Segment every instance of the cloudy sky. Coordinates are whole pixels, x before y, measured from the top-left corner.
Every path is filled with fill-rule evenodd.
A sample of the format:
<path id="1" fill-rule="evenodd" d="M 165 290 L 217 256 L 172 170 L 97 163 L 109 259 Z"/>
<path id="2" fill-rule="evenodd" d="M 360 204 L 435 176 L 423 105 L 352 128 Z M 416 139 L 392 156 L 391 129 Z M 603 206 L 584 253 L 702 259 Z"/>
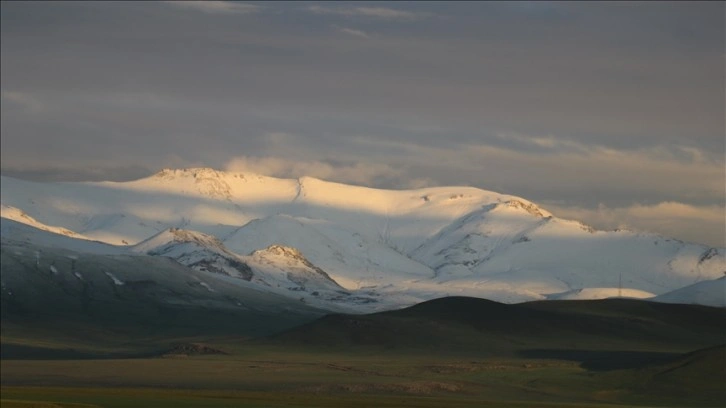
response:
<path id="1" fill-rule="evenodd" d="M 39 180 L 126 180 L 145 176 L 166 167 L 202 166 L 288 177 L 305 175 L 374 187 L 401 188 L 439 185 L 469 185 L 528 198 L 559 215 L 608 229 L 622 227 L 657 232 L 690 241 L 725 247 L 724 23 L 726 16 L 724 2 L 687 3 L 399 2 L 269 2 L 1 2 L 1 167 L 3 175 Z"/>

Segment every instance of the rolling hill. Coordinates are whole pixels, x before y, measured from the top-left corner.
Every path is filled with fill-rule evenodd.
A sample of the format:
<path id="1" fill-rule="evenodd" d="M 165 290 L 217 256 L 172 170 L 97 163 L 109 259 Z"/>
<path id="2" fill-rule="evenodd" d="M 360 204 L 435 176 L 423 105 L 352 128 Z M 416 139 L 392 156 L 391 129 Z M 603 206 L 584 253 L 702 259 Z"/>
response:
<path id="1" fill-rule="evenodd" d="M 376 350 L 400 353 L 430 351 L 440 354 L 522 355 L 532 357 L 566 359 L 601 359 L 609 353 L 614 357 L 634 357 L 626 353 L 653 351 L 680 353 L 724 343 L 726 330 L 726 310 L 719 308 L 693 305 L 667 304 L 640 300 L 616 299 L 573 301 L 540 301 L 515 304 L 504 304 L 483 299 L 463 297 L 447 297 L 424 302 L 408 308 L 365 315 L 334 314 L 272 336 L 265 340 L 291 347 L 309 347 L 316 349 Z"/>

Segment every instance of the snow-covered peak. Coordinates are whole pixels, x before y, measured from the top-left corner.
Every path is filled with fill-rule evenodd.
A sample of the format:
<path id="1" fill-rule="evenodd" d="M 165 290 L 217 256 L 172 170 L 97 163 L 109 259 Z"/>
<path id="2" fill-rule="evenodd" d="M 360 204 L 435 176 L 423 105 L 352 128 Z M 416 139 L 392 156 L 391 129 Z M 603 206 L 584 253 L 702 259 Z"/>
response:
<path id="1" fill-rule="evenodd" d="M 205 167 L 199 168 L 191 168 L 177 169 L 165 168 L 152 176 L 153 178 L 170 179 L 181 177 L 204 178 L 221 178 L 227 175 L 228 173 Z"/>
<path id="2" fill-rule="evenodd" d="M 276 268 L 285 270 L 288 278 L 298 283 L 297 279 L 302 277 L 304 280 L 315 279 L 322 279 L 329 282 L 340 288 L 340 287 L 325 271 L 311 263 L 300 251 L 295 248 L 279 245 L 272 245 L 267 248 L 255 251 L 249 257 L 261 264 L 273 265 Z"/>
<path id="3" fill-rule="evenodd" d="M 313 265 L 298 249 L 277 244 L 273 244 L 266 248 L 254 251 L 250 256 L 253 258 L 260 260 L 267 260 L 271 263 L 293 265 L 301 265 L 316 270 L 327 278 L 330 279 L 328 275 L 319 268 Z"/>
<path id="4" fill-rule="evenodd" d="M 195 231 L 188 230 L 177 228 L 169 228 L 132 247 L 132 251 L 140 253 L 145 253 L 154 252 L 161 248 L 176 244 L 192 244 L 199 247 L 221 251 L 226 251 L 222 242 L 214 236 Z"/>
<path id="5" fill-rule="evenodd" d="M 138 253 L 163 256 L 172 258 L 182 264 L 203 272 L 209 272 L 238 278 L 249 281 L 255 274 L 242 257 L 228 250 L 218 238 L 204 233 L 176 228 L 170 228 L 132 247 L 132 251 Z"/>
<path id="6" fill-rule="evenodd" d="M 221 246 L 222 244 L 220 240 L 214 236 L 195 231 L 186 230 L 178 228 L 171 228 L 165 232 L 172 236 L 174 242 L 192 242 L 197 243 L 202 245 L 215 246 Z"/>
<path id="7" fill-rule="evenodd" d="M 279 256 L 301 260 L 305 259 L 302 253 L 298 249 L 281 245 L 272 245 L 264 249 L 255 251 L 253 254 L 261 254 L 265 253 L 273 255 Z"/>
<path id="8" fill-rule="evenodd" d="M 128 182 L 112 182 L 90 183 L 89 185 L 101 186 L 105 189 L 124 191 L 147 196 L 157 202 L 161 199 L 165 201 L 177 201 L 183 199 L 203 200 L 211 204 L 223 202 L 232 203 L 239 205 L 262 201 L 289 202 L 293 200 L 299 192 L 298 188 L 299 184 L 298 180 L 284 179 L 263 176 L 252 173 L 227 172 L 208 168 L 188 168 L 186 169 L 165 169 L 151 176 Z"/>
<path id="9" fill-rule="evenodd" d="M 520 210 L 534 216 L 544 218 L 548 217 L 552 217 L 552 214 L 533 203 L 525 200 L 519 199 L 511 199 L 502 204 L 499 205 L 499 207 L 505 206 L 511 209 Z"/>
<path id="10" fill-rule="evenodd" d="M 178 178 L 211 179 L 214 178 L 218 179 L 229 178 L 243 178 L 245 174 L 216 170 L 210 167 L 189 167 L 191 168 L 177 169 L 172 169 L 168 168 L 164 169 L 150 177 L 157 179 L 170 180 Z"/>
<path id="11" fill-rule="evenodd" d="M 155 184 L 161 183 L 167 183 L 187 185 L 191 184 L 197 192 L 204 196 L 225 199 L 231 199 L 233 195 L 231 183 L 236 179 L 244 179 L 244 175 L 236 173 L 233 174 L 215 170 L 210 168 L 191 168 L 177 170 L 169 169 L 165 169 L 147 179 Z"/>

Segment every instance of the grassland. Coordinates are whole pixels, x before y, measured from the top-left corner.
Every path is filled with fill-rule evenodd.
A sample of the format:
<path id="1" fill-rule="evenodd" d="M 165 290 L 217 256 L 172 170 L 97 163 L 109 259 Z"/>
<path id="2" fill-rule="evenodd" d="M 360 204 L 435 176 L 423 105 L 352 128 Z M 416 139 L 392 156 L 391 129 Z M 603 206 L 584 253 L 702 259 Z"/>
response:
<path id="1" fill-rule="evenodd" d="M 75 406 L 134 407 L 143 406 L 166 407 L 260 407 L 293 406 L 302 407 L 373 406 L 446 407 L 489 406 L 505 407 L 604 406 L 721 406 L 723 400 L 723 347 L 702 351 L 700 356 L 686 355 L 634 369 L 594 370 L 583 367 L 582 362 L 552 359 L 482 357 L 466 359 L 449 356 L 354 353 L 313 353 L 302 350 L 285 350 L 273 347 L 242 347 L 238 344 L 214 344 L 231 355 L 173 356 L 136 359 L 75 360 L 2 360 L 2 407 L 55 406 Z"/>
<path id="2" fill-rule="evenodd" d="M 517 306 L 461 298 L 430 302 L 406 310 L 361 316 L 335 315 L 278 334 L 252 339 L 241 335 L 178 337 L 175 331 L 144 337 L 122 335 L 119 331 L 94 332 L 94 327 L 76 327 L 77 333 L 52 336 L 48 327 L 36 329 L 3 324 L 2 347 L 9 350 L 1 364 L 2 407 L 470 407 L 723 407 L 726 401 L 726 349 L 724 343 L 724 309 L 627 301 L 537 303 Z M 78 341 L 79 332 L 88 334 L 86 341 Z"/>

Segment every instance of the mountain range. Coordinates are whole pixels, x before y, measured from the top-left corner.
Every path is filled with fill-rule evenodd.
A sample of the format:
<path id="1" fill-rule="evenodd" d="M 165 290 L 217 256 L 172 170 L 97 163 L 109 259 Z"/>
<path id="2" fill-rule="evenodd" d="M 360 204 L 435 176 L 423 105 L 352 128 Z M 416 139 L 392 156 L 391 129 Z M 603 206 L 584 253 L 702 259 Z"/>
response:
<path id="1" fill-rule="evenodd" d="M 245 173 L 224 172 L 206 168 L 165 170 L 144 179 L 126 182 L 65 182 L 41 183 L 3 177 L 0 182 L 2 249 L 2 306 L 13 304 L 17 310 L 36 307 L 21 298 L 42 285 L 68 284 L 64 296 L 79 297 L 103 286 L 110 297 L 133 294 L 180 307 L 203 303 L 235 311 L 257 307 L 244 299 L 258 299 L 267 307 L 298 308 L 314 317 L 326 312 L 366 313 L 396 309 L 445 296 L 468 296 L 509 303 L 539 300 L 627 297 L 674 303 L 694 303 L 724 307 L 726 250 L 628 230 L 599 231 L 576 221 L 562 219 L 524 198 L 468 187 L 435 187 L 412 190 L 384 190 L 329 182 L 313 178 L 283 179 Z"/>

